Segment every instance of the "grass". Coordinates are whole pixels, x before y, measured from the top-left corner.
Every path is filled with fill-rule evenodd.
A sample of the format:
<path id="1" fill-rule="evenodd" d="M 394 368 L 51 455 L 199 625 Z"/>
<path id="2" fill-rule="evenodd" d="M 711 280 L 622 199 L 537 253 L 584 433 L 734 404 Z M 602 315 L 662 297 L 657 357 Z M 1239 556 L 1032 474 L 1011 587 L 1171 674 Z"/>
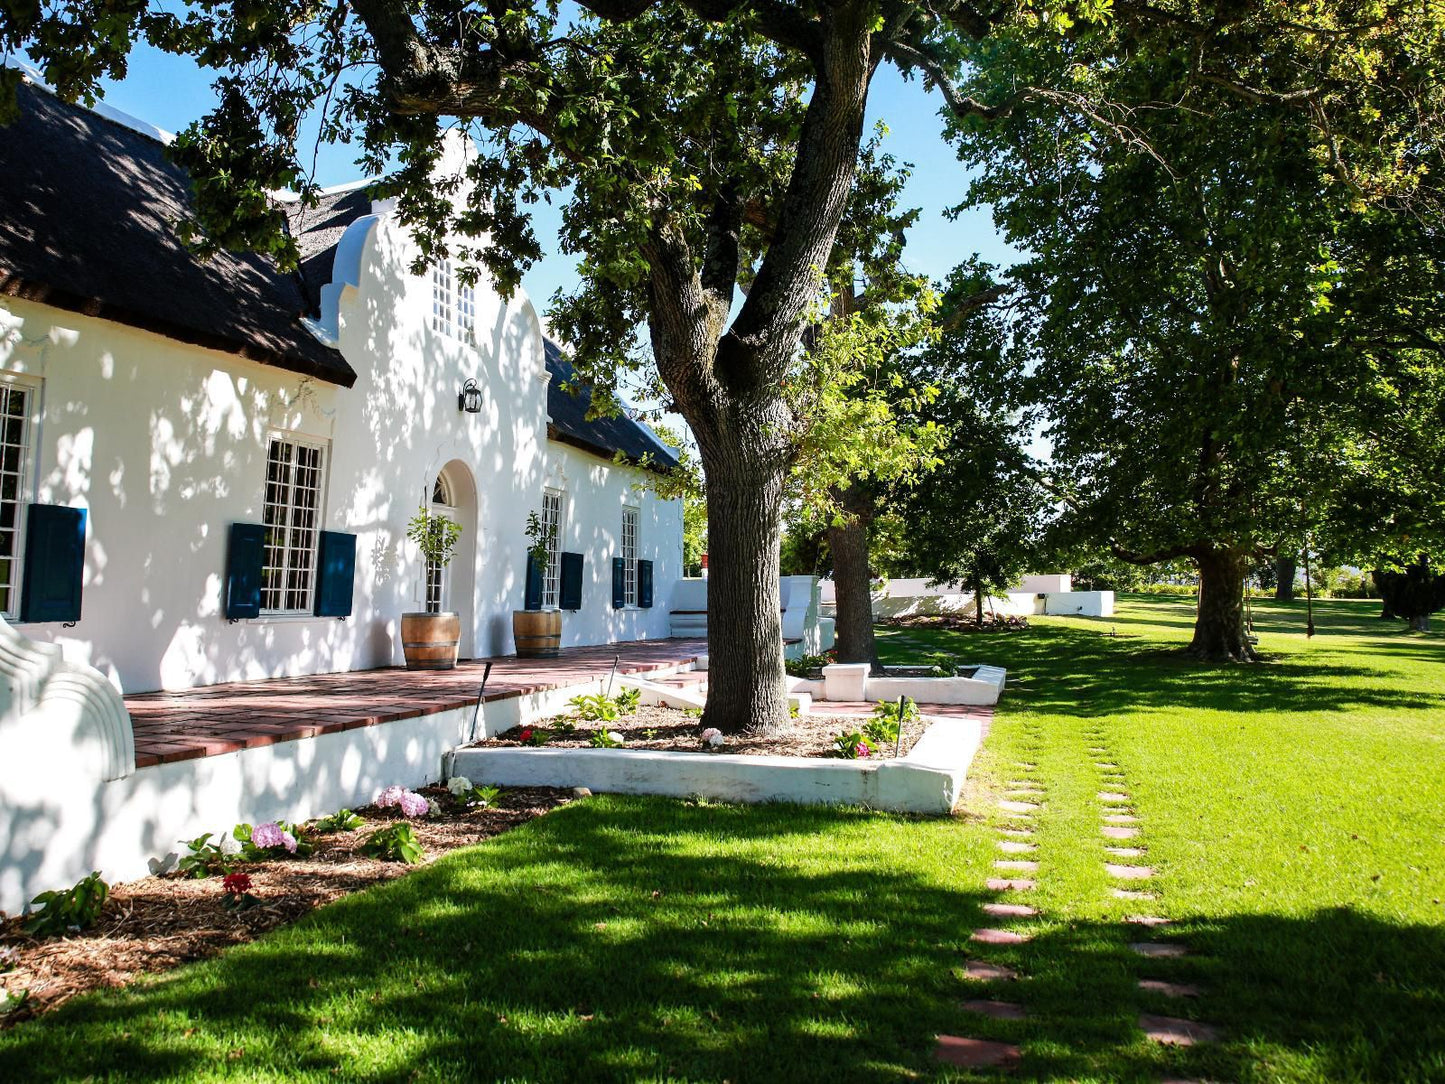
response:
<path id="1" fill-rule="evenodd" d="M 1445 1080 L 1445 641 L 1380 625 L 1365 604 L 1321 604 L 1322 635 L 1306 642 L 1300 608 L 1259 606 L 1265 665 L 1200 669 L 1171 653 L 1188 637 L 1189 609 L 1179 601 L 1135 599 L 1114 620 L 1045 619 L 1025 634 L 881 633 L 885 652 L 900 660 L 925 645 L 1010 667 L 1010 689 L 976 769 L 966 815 L 945 821 L 783 806 L 747 807 L 604 796 L 579 803 L 387 885 L 353 896 L 259 942 L 124 990 L 79 999 L 51 1016 L 0 1034 L 0 1079 L 893 1081 L 966 1078 L 931 1062 L 932 1037 L 944 1032 L 1021 1042 L 1023 1080 L 1155 1080 L 1177 1074 L 1238 1081 Z M 1024 945 L 970 948 L 1002 824 L 992 799 L 1025 773 L 1048 789 L 1040 816 L 1036 936 Z M 1188 942 L 1196 956 L 1144 962 L 1128 951 L 1123 915 L 1144 906 L 1111 899 L 1104 874 L 1095 744 L 1120 766 L 1161 896 L 1147 908 L 1178 920 L 1163 937 Z M 1141 1010 L 1194 1016 L 1225 1028 L 1223 1043 L 1178 1051 L 1149 1044 L 1134 1026 Z M 994 991 L 961 976 L 968 954 L 1016 965 L 1027 981 Z M 968 1015 L 958 1002 L 990 993 L 1026 1003 L 1030 1019 L 998 1022 Z M 1198 983 L 1205 996 L 1182 1007 L 1136 989 L 1143 975 Z"/>

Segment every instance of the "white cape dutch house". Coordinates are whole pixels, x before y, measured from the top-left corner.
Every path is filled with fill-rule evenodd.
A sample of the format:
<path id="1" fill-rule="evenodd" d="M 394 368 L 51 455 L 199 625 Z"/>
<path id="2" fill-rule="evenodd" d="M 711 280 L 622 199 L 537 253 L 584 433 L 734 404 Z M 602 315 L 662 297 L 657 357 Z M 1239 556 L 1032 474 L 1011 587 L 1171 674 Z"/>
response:
<path id="1" fill-rule="evenodd" d="M 460 614 L 462 658 L 511 653 L 513 609 L 563 608 L 563 646 L 668 637 L 667 602 L 682 571 L 681 502 L 660 500 L 636 484 L 676 461 L 646 427 L 628 418 L 587 420 L 587 397 L 567 393 L 573 374 L 523 295 L 504 301 L 483 284 L 464 286 L 446 262 L 417 277 L 408 271 L 416 251 L 405 228 L 359 186 L 329 191 L 318 208 L 285 207 L 304 257 L 300 274 L 282 274 L 263 256 L 224 253 L 207 263 L 192 257 L 173 232 L 190 207 L 189 180 L 145 127 L 61 102 L 41 87 L 22 81 L 19 120 L 0 134 L 0 596 L 4 703 L 0 703 L 0 835 L 13 841 L 0 869 L 0 907 L 14 908 L 21 883 L 3 872 L 27 861 L 15 833 L 45 822 L 45 803 L 19 797 L 26 773 L 43 772 L 53 789 L 79 778 L 65 762 L 26 763 L 26 725 L 47 675 L 68 671 L 91 716 L 124 711 L 92 678 L 125 693 L 400 665 L 400 615 L 432 603 Z M 423 502 L 463 526 L 457 558 L 444 572 L 429 569 L 406 538 L 406 524 Z M 545 576 L 528 588 L 525 521 L 533 510 L 558 529 Z M 96 753 L 101 778 L 128 774 L 126 734 L 115 719 Z"/>

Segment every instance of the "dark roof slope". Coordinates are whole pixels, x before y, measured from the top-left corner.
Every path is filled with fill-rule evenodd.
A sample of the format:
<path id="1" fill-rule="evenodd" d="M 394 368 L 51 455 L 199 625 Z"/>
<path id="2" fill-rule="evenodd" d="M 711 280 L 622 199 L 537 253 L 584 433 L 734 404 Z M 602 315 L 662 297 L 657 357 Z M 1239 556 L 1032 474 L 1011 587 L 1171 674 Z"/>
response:
<path id="1" fill-rule="evenodd" d="M 619 451 L 635 462 L 647 456 L 652 467 L 665 471 L 676 466 L 678 461 L 675 453 L 660 441 L 646 425 L 625 415 L 587 420 L 591 389 L 590 385 L 580 385 L 575 394 L 563 388 L 577 381 L 576 371 L 557 344 L 548 338 L 545 342 L 546 365 L 551 378 L 548 388 L 549 437 L 610 458 Z"/>
<path id="2" fill-rule="evenodd" d="M 296 238 L 300 252 L 300 269 L 306 294 L 308 312 L 319 316 L 321 289 L 331 281 L 336 249 L 342 234 L 356 219 L 371 213 L 371 201 L 365 185 L 340 192 L 322 193 L 316 207 L 303 207 L 299 202 L 287 205 L 286 210 L 290 232 Z"/>
<path id="3" fill-rule="evenodd" d="M 206 262 L 196 258 L 177 238 L 174 225 L 188 215 L 192 197 L 188 175 L 168 160 L 161 142 L 79 106 L 69 105 L 23 80 L 18 89 L 20 118 L 0 132 L 0 292 L 115 321 L 349 387 L 357 376 L 339 352 L 316 339 L 300 321 L 310 307 L 299 276 L 280 272 L 267 256 L 223 253 Z"/>

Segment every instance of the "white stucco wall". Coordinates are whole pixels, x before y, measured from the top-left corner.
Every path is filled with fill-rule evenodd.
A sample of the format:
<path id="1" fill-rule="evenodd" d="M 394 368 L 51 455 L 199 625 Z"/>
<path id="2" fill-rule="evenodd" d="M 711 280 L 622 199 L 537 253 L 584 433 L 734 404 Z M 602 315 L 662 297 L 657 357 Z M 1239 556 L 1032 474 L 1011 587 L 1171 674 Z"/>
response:
<path id="1" fill-rule="evenodd" d="M 18 299 L 0 299 L 0 369 L 38 379 L 42 415 L 34 444 L 34 491 L 28 499 L 89 508 L 83 618 L 73 629 L 44 623 L 17 626 L 26 637 L 61 644 L 69 658 L 95 666 L 124 692 L 183 688 L 222 681 L 360 669 L 401 662 L 400 614 L 421 607 L 422 565 L 405 535 L 405 525 L 443 466 L 472 481 L 470 498 L 460 501 L 464 540 L 452 568 L 452 607 L 463 615 L 463 657 L 511 652 L 511 611 L 522 606 L 526 515 L 541 505 L 543 486 L 560 482 L 568 496 L 563 548 L 584 551 L 588 578 L 582 611 L 564 618 L 566 644 L 668 635 L 665 602 L 681 569 L 681 508 L 630 489 L 641 473 L 546 439 L 546 372 L 541 327 L 531 304 L 520 292 L 507 303 L 479 283 L 475 347 L 432 333 L 430 281 L 409 275 L 410 239 L 385 213 L 354 224 L 338 255 L 332 314 L 340 349 L 359 376 L 350 390 L 114 323 Z M 359 536 L 352 618 L 277 617 L 230 623 L 222 616 L 228 524 L 262 521 L 267 441 L 275 429 L 330 443 L 321 527 Z M 650 611 L 611 611 L 610 559 L 616 552 L 623 502 L 641 508 L 639 557 L 654 559 L 656 607 Z M 484 396 L 481 414 L 460 413 L 456 396 L 466 378 L 476 378 Z"/>

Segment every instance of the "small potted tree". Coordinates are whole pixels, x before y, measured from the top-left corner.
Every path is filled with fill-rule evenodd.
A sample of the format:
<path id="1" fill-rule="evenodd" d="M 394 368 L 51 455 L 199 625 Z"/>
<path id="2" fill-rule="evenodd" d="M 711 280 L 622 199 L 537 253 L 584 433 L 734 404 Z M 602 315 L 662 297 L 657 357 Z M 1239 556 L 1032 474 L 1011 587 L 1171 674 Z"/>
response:
<path id="1" fill-rule="evenodd" d="M 435 597 L 424 583 L 425 611 L 402 614 L 402 639 L 407 669 L 450 669 L 455 667 L 459 653 L 460 623 L 459 614 L 440 610 L 440 597 Z M 440 575 L 453 558 L 461 532 L 461 526 L 445 516 L 431 514 L 424 503 L 408 523 L 407 536 L 418 548 L 424 560 L 424 581 L 433 567 Z"/>
<path id="2" fill-rule="evenodd" d="M 543 584 L 556 534 L 556 525 L 545 525 L 538 512 L 529 512 L 525 533 L 528 540 L 526 575 L 526 609 L 513 611 L 513 626 L 516 654 L 520 657 L 557 657 L 560 648 L 561 612 L 558 608 L 543 609 Z"/>

